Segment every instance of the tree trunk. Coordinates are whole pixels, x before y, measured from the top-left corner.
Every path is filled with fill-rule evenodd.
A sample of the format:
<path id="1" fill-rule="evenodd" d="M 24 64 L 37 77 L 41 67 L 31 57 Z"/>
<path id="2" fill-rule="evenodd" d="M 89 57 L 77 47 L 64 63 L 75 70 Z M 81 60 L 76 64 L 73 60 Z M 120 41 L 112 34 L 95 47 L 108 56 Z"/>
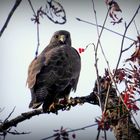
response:
<path id="1" fill-rule="evenodd" d="M 101 78 L 100 76 L 99 81 L 99 87 L 97 87 L 97 83 L 96 81 L 95 86 L 93 92 L 93 93 L 98 95 L 100 100 L 103 112 L 103 115 L 101 120 L 100 121 L 100 122 L 104 122 L 99 127 L 99 129 L 105 130 L 112 129 L 116 138 L 116 140 L 140 140 L 140 131 L 132 121 L 132 116 L 131 112 L 127 109 L 125 104 L 124 104 L 120 98 L 120 96 L 123 97 L 121 96 L 123 95 L 117 96 L 117 94 L 116 90 L 112 85 L 110 81 L 105 77 Z M 99 91 L 96 89 L 100 89 L 100 92 L 96 92 Z M 98 94 L 99 93 L 101 94 Z"/>

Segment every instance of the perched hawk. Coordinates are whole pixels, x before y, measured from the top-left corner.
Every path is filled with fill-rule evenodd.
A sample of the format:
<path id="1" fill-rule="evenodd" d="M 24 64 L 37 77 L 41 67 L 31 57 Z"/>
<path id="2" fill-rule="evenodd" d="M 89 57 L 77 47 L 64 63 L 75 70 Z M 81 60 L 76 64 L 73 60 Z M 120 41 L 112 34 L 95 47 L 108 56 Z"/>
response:
<path id="1" fill-rule="evenodd" d="M 61 98 L 69 99 L 68 98 L 71 90 L 76 91 L 76 89 L 79 77 L 81 66 L 81 60 L 79 55 L 77 51 L 71 45 L 71 39 L 69 31 L 61 30 L 54 33 L 49 44 L 42 52 L 37 58 L 32 61 L 29 67 L 28 72 L 27 84 L 31 91 L 31 97 L 32 97 L 31 101 L 29 105 L 29 108 L 34 108 L 32 109 L 38 108 L 42 103 L 43 105 L 43 111 L 46 112 L 52 104 L 56 102 Z"/>

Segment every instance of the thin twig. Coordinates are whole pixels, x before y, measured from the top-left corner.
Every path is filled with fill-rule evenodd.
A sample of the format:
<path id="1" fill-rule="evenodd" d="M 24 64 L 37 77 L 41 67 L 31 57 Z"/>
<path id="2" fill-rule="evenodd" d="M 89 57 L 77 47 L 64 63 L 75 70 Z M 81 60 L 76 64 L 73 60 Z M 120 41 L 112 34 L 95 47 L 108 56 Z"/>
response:
<path id="1" fill-rule="evenodd" d="M 28 0 L 30 6 L 35 16 L 36 16 L 36 13 L 30 0 Z"/>
<path id="2" fill-rule="evenodd" d="M 100 40 L 99 39 L 99 44 L 103 55 L 108 67 L 109 73 L 110 75 L 111 73 L 111 71 L 108 60 L 107 59 L 105 54 Z M 102 110 L 105 114 L 106 110 L 106 109 L 108 101 L 109 96 L 110 86 L 108 88 L 106 97 L 103 110 Z M 94 1 L 92 0 L 93 3 L 93 7 L 95 15 L 96 25 L 98 25 L 97 16 L 96 17 L 96 12 L 94 4 Z M 98 38 L 99 36 L 99 31 L 98 26 L 96 26 L 97 28 Z M 107 139 L 106 134 L 105 132 L 105 140 Z M 99 84 L 99 86 L 100 86 L 100 85 Z"/>
<path id="3" fill-rule="evenodd" d="M 107 140 L 107 137 L 106 130 L 104 130 L 104 136 L 105 140 Z"/>
<path id="4" fill-rule="evenodd" d="M 15 110 L 16 107 L 14 107 L 10 114 L 8 116 L 4 121 L 4 124 L 7 120 L 8 122 L 8 120 L 11 116 Z"/>
<path id="5" fill-rule="evenodd" d="M 35 55 L 35 60 L 37 58 L 38 54 L 38 52 L 40 44 L 40 36 L 39 38 L 40 34 L 39 36 L 39 15 L 37 14 L 36 13 L 31 2 L 31 0 L 28 0 L 30 6 L 34 14 L 34 15 L 36 19 L 37 17 L 38 21 L 35 22 L 37 26 L 36 25 L 37 31 L 37 45 Z"/>
<path id="6" fill-rule="evenodd" d="M 100 87 L 99 77 L 98 66 L 98 62 L 97 64 L 98 60 L 97 56 L 98 48 L 98 43 L 97 46 L 95 48 L 95 65 L 97 77 L 97 86 L 99 97 L 100 97 Z M 94 3 L 94 0 L 92 0 L 93 8 L 95 18 L 96 24 L 97 25 L 98 25 L 97 17 Z M 98 26 L 97 27 L 97 31 L 99 44 L 101 45 L 100 39 L 100 35 L 99 31 Z M 100 98 L 99 99 L 101 108 L 102 110 L 102 107 L 101 98 Z"/>
<path id="7" fill-rule="evenodd" d="M 8 15 L 8 16 L 0 32 L 0 37 L 1 37 L 7 26 L 12 16 L 17 8 L 20 4 L 22 0 L 16 0 L 14 5 L 9 14 Z"/>
<path id="8" fill-rule="evenodd" d="M 40 37 L 39 32 L 39 24 L 37 22 L 37 46 L 35 54 L 35 60 L 37 58 L 39 49 L 40 43 L 40 39 L 39 35 Z"/>
<path id="9" fill-rule="evenodd" d="M 108 102 L 109 94 L 110 88 L 110 84 L 107 90 L 106 99 L 105 97 L 104 109 L 103 111 L 105 114 L 107 106 Z"/>
<path id="10" fill-rule="evenodd" d="M 107 61 L 106 57 L 104 53 L 100 39 L 103 31 L 103 27 L 102 29 L 100 33 L 99 32 L 99 28 L 100 27 L 96 26 L 97 28 L 98 40 L 96 48 L 95 47 L 95 67 L 97 75 L 97 85 L 99 96 L 100 99 L 99 99 L 102 111 L 103 113 L 103 106 L 101 102 L 101 98 L 100 95 L 101 97 L 100 90 L 101 90 L 100 88 L 101 86 L 100 87 L 99 75 L 97 61 L 96 60 L 98 60 L 97 56 L 98 46 L 98 42 L 99 44 L 101 49 L 106 61 Z M 94 0 L 92 0 L 93 8 L 95 19 L 96 25 L 98 25 L 98 23 L 95 7 Z M 104 28 L 108 15 L 108 12 L 110 11 L 108 11 L 103 25 Z M 107 140 L 106 132 L 104 129 L 104 132 L 105 140 Z M 99 129 L 98 131 L 100 131 Z"/>
<path id="11" fill-rule="evenodd" d="M 134 23 L 134 25 L 136 29 L 137 34 L 139 37 L 140 34 L 137 27 L 135 20 L 133 21 Z"/>
<path id="12" fill-rule="evenodd" d="M 99 128 L 97 135 L 96 140 L 99 140 L 99 138 L 101 130 Z"/>
<path id="13" fill-rule="evenodd" d="M 98 61 L 97 54 L 98 48 L 100 41 L 101 36 L 103 32 L 105 24 L 106 23 L 109 11 L 108 9 L 106 16 L 102 27 L 103 27 L 100 32 L 99 34 L 97 43 L 95 49 L 95 68 L 97 76 L 97 81 L 99 86 L 99 75 L 97 61 Z M 100 88 L 98 88 L 98 92 L 100 93 Z M 103 109 L 102 104 L 101 105 L 101 109 Z"/>
<path id="14" fill-rule="evenodd" d="M 114 76 L 115 76 L 117 70 L 121 59 L 123 48 L 125 36 L 129 27 L 134 20 L 139 11 L 140 7 L 140 5 L 139 5 L 135 13 L 134 14 L 134 15 L 127 26 L 126 26 L 123 36 L 121 44 L 121 47 L 119 56 L 118 60 L 115 71 Z"/>
<path id="15" fill-rule="evenodd" d="M 134 41 L 129 47 L 123 50 L 122 49 L 122 53 L 123 53 L 131 48 L 135 43 Z"/>
<path id="16" fill-rule="evenodd" d="M 64 132 L 69 133 L 70 133 L 82 130 L 86 130 L 85 129 L 93 127 L 99 125 L 97 124 L 94 124 L 86 126 L 79 128 L 74 129 L 67 131 Z M 46 140 L 57 136 L 53 135 L 42 139 L 40 140 Z"/>
<path id="17" fill-rule="evenodd" d="M 77 20 L 91 25 L 101 27 L 99 28 L 104 28 L 106 30 L 118 35 L 122 37 L 124 36 L 126 39 L 133 41 L 135 41 L 135 40 L 127 36 L 125 36 L 122 34 L 112 30 L 108 28 L 104 27 L 101 25 L 97 25 L 94 23 L 92 23 L 88 21 L 83 20 L 79 18 L 76 18 Z"/>

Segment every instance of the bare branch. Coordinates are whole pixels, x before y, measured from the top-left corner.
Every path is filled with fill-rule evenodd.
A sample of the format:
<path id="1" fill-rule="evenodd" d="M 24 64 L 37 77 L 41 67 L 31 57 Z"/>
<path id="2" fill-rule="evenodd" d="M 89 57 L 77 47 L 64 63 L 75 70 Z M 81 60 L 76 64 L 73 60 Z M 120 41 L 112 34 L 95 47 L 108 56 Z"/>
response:
<path id="1" fill-rule="evenodd" d="M 136 29 L 137 34 L 139 37 L 140 34 L 137 27 L 135 20 L 133 21 L 134 23 L 134 25 Z"/>
<path id="2" fill-rule="evenodd" d="M 117 32 L 105 27 L 106 26 L 102 27 L 104 26 L 97 24 L 99 25 L 97 25 L 94 23 L 87 21 L 84 20 L 79 18 L 76 18 L 77 20 L 91 25 L 96 26 L 98 26 L 100 28 L 104 28 L 106 30 L 118 35 L 123 37 L 123 36 L 127 39 L 132 41 L 136 41 L 135 40 L 127 36 L 125 36 L 122 34 Z"/>
<path id="3" fill-rule="evenodd" d="M 10 114 L 8 116 L 4 121 L 4 124 L 7 120 L 8 122 L 8 120 L 11 116 L 15 110 L 15 107 L 14 107 Z"/>
<path id="4" fill-rule="evenodd" d="M 101 30 L 100 33 L 98 32 L 98 29 L 97 29 L 97 33 L 99 33 L 98 35 L 98 40 L 97 40 L 97 43 L 95 48 L 95 70 L 96 70 L 96 74 L 97 74 L 97 83 L 98 83 L 98 93 L 100 93 L 100 88 L 99 88 L 100 87 L 100 83 L 99 83 L 99 72 L 98 72 L 98 65 L 97 66 L 98 58 L 97 58 L 97 51 L 98 51 L 98 47 L 100 43 L 100 39 L 104 29 L 105 24 L 107 20 L 108 14 L 109 13 L 109 10 L 108 10 Z M 97 19 L 95 15 L 96 23 L 97 23 Z M 101 109 L 104 109 L 102 108 L 102 104 L 99 105 L 101 106 Z M 100 96 L 100 94 L 99 95 Z M 95 11 L 95 10 L 94 10 Z M 100 98 L 100 97 L 99 98 Z M 101 103 L 101 102 L 100 102 Z"/>
<path id="5" fill-rule="evenodd" d="M 30 6 L 34 14 L 35 19 L 31 19 L 34 20 L 37 26 L 36 25 L 37 31 L 37 45 L 35 55 L 35 59 L 37 59 L 39 47 L 40 47 L 40 43 L 39 30 L 39 23 L 40 23 L 39 19 L 41 7 L 37 12 L 37 15 L 36 13 L 31 2 L 31 0 L 28 0 Z"/>
<path id="6" fill-rule="evenodd" d="M 30 0 L 28 0 L 30 6 L 34 14 L 35 16 L 36 14 L 36 13 Z"/>
<path id="7" fill-rule="evenodd" d="M 124 34 L 122 39 L 120 52 L 118 60 L 116 67 L 114 77 L 116 73 L 116 69 L 117 70 L 121 59 L 123 48 L 125 36 L 129 27 L 134 20 L 139 11 L 140 7 L 140 5 L 139 5 L 134 15 L 128 24 L 125 29 Z"/>
<path id="8" fill-rule="evenodd" d="M 86 128 L 90 128 L 96 126 L 97 126 L 97 124 L 93 124 L 91 125 L 86 126 L 79 128 L 74 129 L 70 130 L 64 132 L 66 133 L 70 133 L 78 131 L 88 129 Z M 46 140 L 57 136 L 55 135 L 54 135 L 47 137 L 40 140 Z"/>
<path id="9" fill-rule="evenodd" d="M 16 0 L 15 3 L 8 16 L 0 32 L 0 37 L 1 37 L 9 22 L 12 16 L 17 8 L 21 2 L 23 0 Z"/>
<path id="10" fill-rule="evenodd" d="M 122 49 L 122 53 L 123 53 L 131 48 L 135 43 L 134 41 L 129 47 L 123 50 Z"/>
<path id="11" fill-rule="evenodd" d="M 38 115 L 42 113 L 42 110 L 40 109 L 36 110 L 35 110 L 28 112 L 23 113 L 15 118 L 9 121 L 8 120 L 0 125 L 0 132 L 3 132 L 9 128 L 15 126 L 16 127 L 18 123 L 19 123 L 31 118 L 33 116 Z"/>
<path id="12" fill-rule="evenodd" d="M 86 96 L 71 98 L 70 97 L 70 101 L 67 103 L 65 103 L 61 104 L 63 103 L 58 104 L 55 106 L 55 110 L 50 110 L 47 112 L 48 114 L 51 113 L 55 113 L 57 114 L 59 110 L 65 111 L 63 110 L 69 110 L 70 108 L 75 106 L 79 104 L 88 103 L 96 105 L 100 104 L 98 102 L 97 96 L 96 96 L 93 91 L 90 95 Z M 20 123 L 28 119 L 32 118 L 32 117 L 37 115 L 44 114 L 43 110 L 41 109 L 36 109 L 38 110 L 34 110 L 27 112 L 23 113 L 20 115 L 9 121 L 8 120 L 3 122 L 0 126 L 0 132 L 3 132 L 12 127 L 15 127 Z"/>
<path id="13" fill-rule="evenodd" d="M 105 18 L 101 31 L 102 32 L 99 32 L 99 28 L 98 25 L 97 27 L 98 23 L 95 7 L 94 0 L 92 0 L 94 14 L 96 23 L 97 31 L 98 39 L 97 44 L 95 48 L 95 66 L 97 77 L 97 85 L 99 98 L 99 102 L 103 113 L 104 109 L 103 111 L 103 105 L 101 99 L 101 93 L 100 95 L 101 89 L 100 90 L 101 85 L 100 87 L 100 83 L 99 79 L 100 81 L 100 76 L 99 75 L 97 62 L 98 62 L 97 54 L 98 50 L 98 44 L 100 46 L 102 53 L 108 65 L 108 66 L 110 70 L 109 64 L 105 55 L 102 45 L 100 40 L 102 33 L 104 29 L 105 23 L 106 23 L 109 11 L 108 9 L 108 11 Z M 107 140 L 106 131 L 105 129 L 104 132 L 105 140 Z M 100 134 L 100 130 L 98 130 L 98 134 Z M 98 136 L 97 135 L 97 140 L 98 140 Z"/>

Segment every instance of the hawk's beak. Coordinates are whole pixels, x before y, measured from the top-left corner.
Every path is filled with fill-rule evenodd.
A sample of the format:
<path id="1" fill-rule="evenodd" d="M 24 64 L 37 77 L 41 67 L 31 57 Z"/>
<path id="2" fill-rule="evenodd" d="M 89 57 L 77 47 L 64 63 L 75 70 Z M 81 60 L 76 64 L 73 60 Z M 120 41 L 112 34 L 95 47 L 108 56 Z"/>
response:
<path id="1" fill-rule="evenodd" d="M 60 35 L 59 37 L 59 41 L 62 41 L 60 42 L 65 43 L 66 39 L 65 35 Z"/>

